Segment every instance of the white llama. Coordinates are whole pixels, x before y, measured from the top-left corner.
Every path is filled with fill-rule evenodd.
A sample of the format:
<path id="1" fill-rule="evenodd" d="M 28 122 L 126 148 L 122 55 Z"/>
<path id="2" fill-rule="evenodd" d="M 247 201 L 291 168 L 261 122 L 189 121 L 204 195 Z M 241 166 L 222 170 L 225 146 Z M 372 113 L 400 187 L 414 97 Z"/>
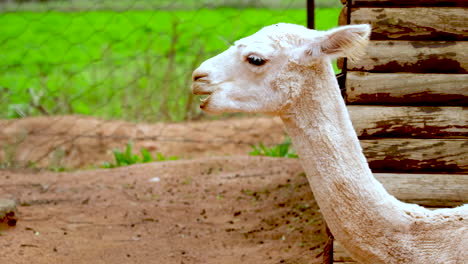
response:
<path id="1" fill-rule="evenodd" d="M 369 168 L 352 125 L 331 66 L 331 59 L 343 56 L 356 57 L 366 44 L 370 33 L 370 27 L 366 25 L 345 26 L 323 32 L 291 24 L 276 24 L 262 29 L 253 35 L 240 40 L 224 52 L 204 62 L 193 74 L 193 93 L 208 96 L 203 99 L 200 107 L 205 111 L 213 113 L 232 112 L 259 112 L 277 115 L 281 117 L 295 145 L 315 196 L 327 223 L 335 237 L 358 262 L 371 264 L 384 263 L 440 264 L 468 263 L 468 206 L 431 211 L 417 205 L 404 203 L 391 196 L 373 176 Z"/>

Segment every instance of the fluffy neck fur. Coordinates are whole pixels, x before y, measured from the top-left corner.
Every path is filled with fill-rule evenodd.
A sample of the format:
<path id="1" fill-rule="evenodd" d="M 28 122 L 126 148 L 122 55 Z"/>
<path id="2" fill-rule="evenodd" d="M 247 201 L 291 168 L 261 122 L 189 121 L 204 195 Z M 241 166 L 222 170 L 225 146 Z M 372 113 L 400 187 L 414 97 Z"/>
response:
<path id="1" fill-rule="evenodd" d="M 373 176 L 368 166 L 338 87 L 330 62 L 320 62 L 309 67 L 294 65 L 290 67 L 287 80 L 291 80 L 291 70 L 303 87 L 299 95 L 291 100 L 285 112 L 281 116 L 290 136 L 293 140 L 324 218 L 335 237 L 352 255 L 354 259 L 364 263 L 437 263 L 441 253 L 443 255 L 441 263 L 461 263 L 463 257 L 461 252 L 451 252 L 447 247 L 454 246 L 444 236 L 454 239 L 458 236 L 447 236 L 445 227 L 451 225 L 441 221 L 441 217 L 419 206 L 402 203 L 389 194 Z M 465 227 L 452 218 L 453 230 L 459 232 L 458 243 L 467 243 L 466 220 Z M 419 238 L 421 232 L 436 232 L 437 234 L 424 236 L 428 244 L 437 243 L 437 247 L 427 247 L 434 252 L 427 253 Z M 460 210 L 460 215 L 466 215 L 466 210 Z M 451 254 L 443 254 L 444 248 Z M 415 231 L 415 225 L 421 228 Z M 283 79 L 283 75 L 277 79 Z"/>

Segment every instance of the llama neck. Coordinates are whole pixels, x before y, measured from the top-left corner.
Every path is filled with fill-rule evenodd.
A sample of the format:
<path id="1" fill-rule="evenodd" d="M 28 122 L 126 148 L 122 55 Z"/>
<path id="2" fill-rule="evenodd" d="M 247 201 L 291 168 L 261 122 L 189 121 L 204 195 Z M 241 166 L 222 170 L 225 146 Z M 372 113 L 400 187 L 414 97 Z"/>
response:
<path id="1" fill-rule="evenodd" d="M 359 142 L 340 92 L 331 65 L 323 69 L 309 71 L 304 82 L 303 92 L 290 111 L 282 116 L 283 121 L 289 134 L 292 138 L 322 213 L 334 236 L 347 248 L 354 253 L 358 253 L 363 259 L 376 258 L 376 254 L 379 250 L 375 245 L 376 241 L 370 241 L 393 233 L 397 229 L 405 228 L 405 223 L 401 208 L 401 203 L 388 193 L 378 181 L 373 177 L 361 148 Z"/>

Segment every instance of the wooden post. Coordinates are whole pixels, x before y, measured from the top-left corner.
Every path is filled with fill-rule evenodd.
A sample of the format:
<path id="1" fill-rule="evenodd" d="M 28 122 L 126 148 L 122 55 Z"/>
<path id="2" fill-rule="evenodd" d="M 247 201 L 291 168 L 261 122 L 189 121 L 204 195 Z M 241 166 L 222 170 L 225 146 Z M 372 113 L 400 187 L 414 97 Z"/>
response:
<path id="1" fill-rule="evenodd" d="M 307 0 L 307 27 L 311 29 L 315 29 L 315 14 L 314 9 L 315 11 L 315 5 L 314 0 Z"/>
<path id="2" fill-rule="evenodd" d="M 324 247 L 323 261 L 321 262 L 324 264 L 333 264 L 333 242 L 334 238 L 328 226 L 326 226 L 326 233 L 328 237 L 328 239 Z"/>

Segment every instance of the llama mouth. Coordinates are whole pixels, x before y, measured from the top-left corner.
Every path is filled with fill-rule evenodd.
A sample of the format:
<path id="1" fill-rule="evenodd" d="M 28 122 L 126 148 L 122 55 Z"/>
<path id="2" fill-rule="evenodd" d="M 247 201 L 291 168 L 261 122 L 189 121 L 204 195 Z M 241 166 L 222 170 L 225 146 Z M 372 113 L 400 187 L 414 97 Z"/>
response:
<path id="1" fill-rule="evenodd" d="M 211 94 L 207 94 L 209 95 L 204 95 L 200 97 L 200 107 L 202 108 L 206 106 L 208 104 Z"/>

